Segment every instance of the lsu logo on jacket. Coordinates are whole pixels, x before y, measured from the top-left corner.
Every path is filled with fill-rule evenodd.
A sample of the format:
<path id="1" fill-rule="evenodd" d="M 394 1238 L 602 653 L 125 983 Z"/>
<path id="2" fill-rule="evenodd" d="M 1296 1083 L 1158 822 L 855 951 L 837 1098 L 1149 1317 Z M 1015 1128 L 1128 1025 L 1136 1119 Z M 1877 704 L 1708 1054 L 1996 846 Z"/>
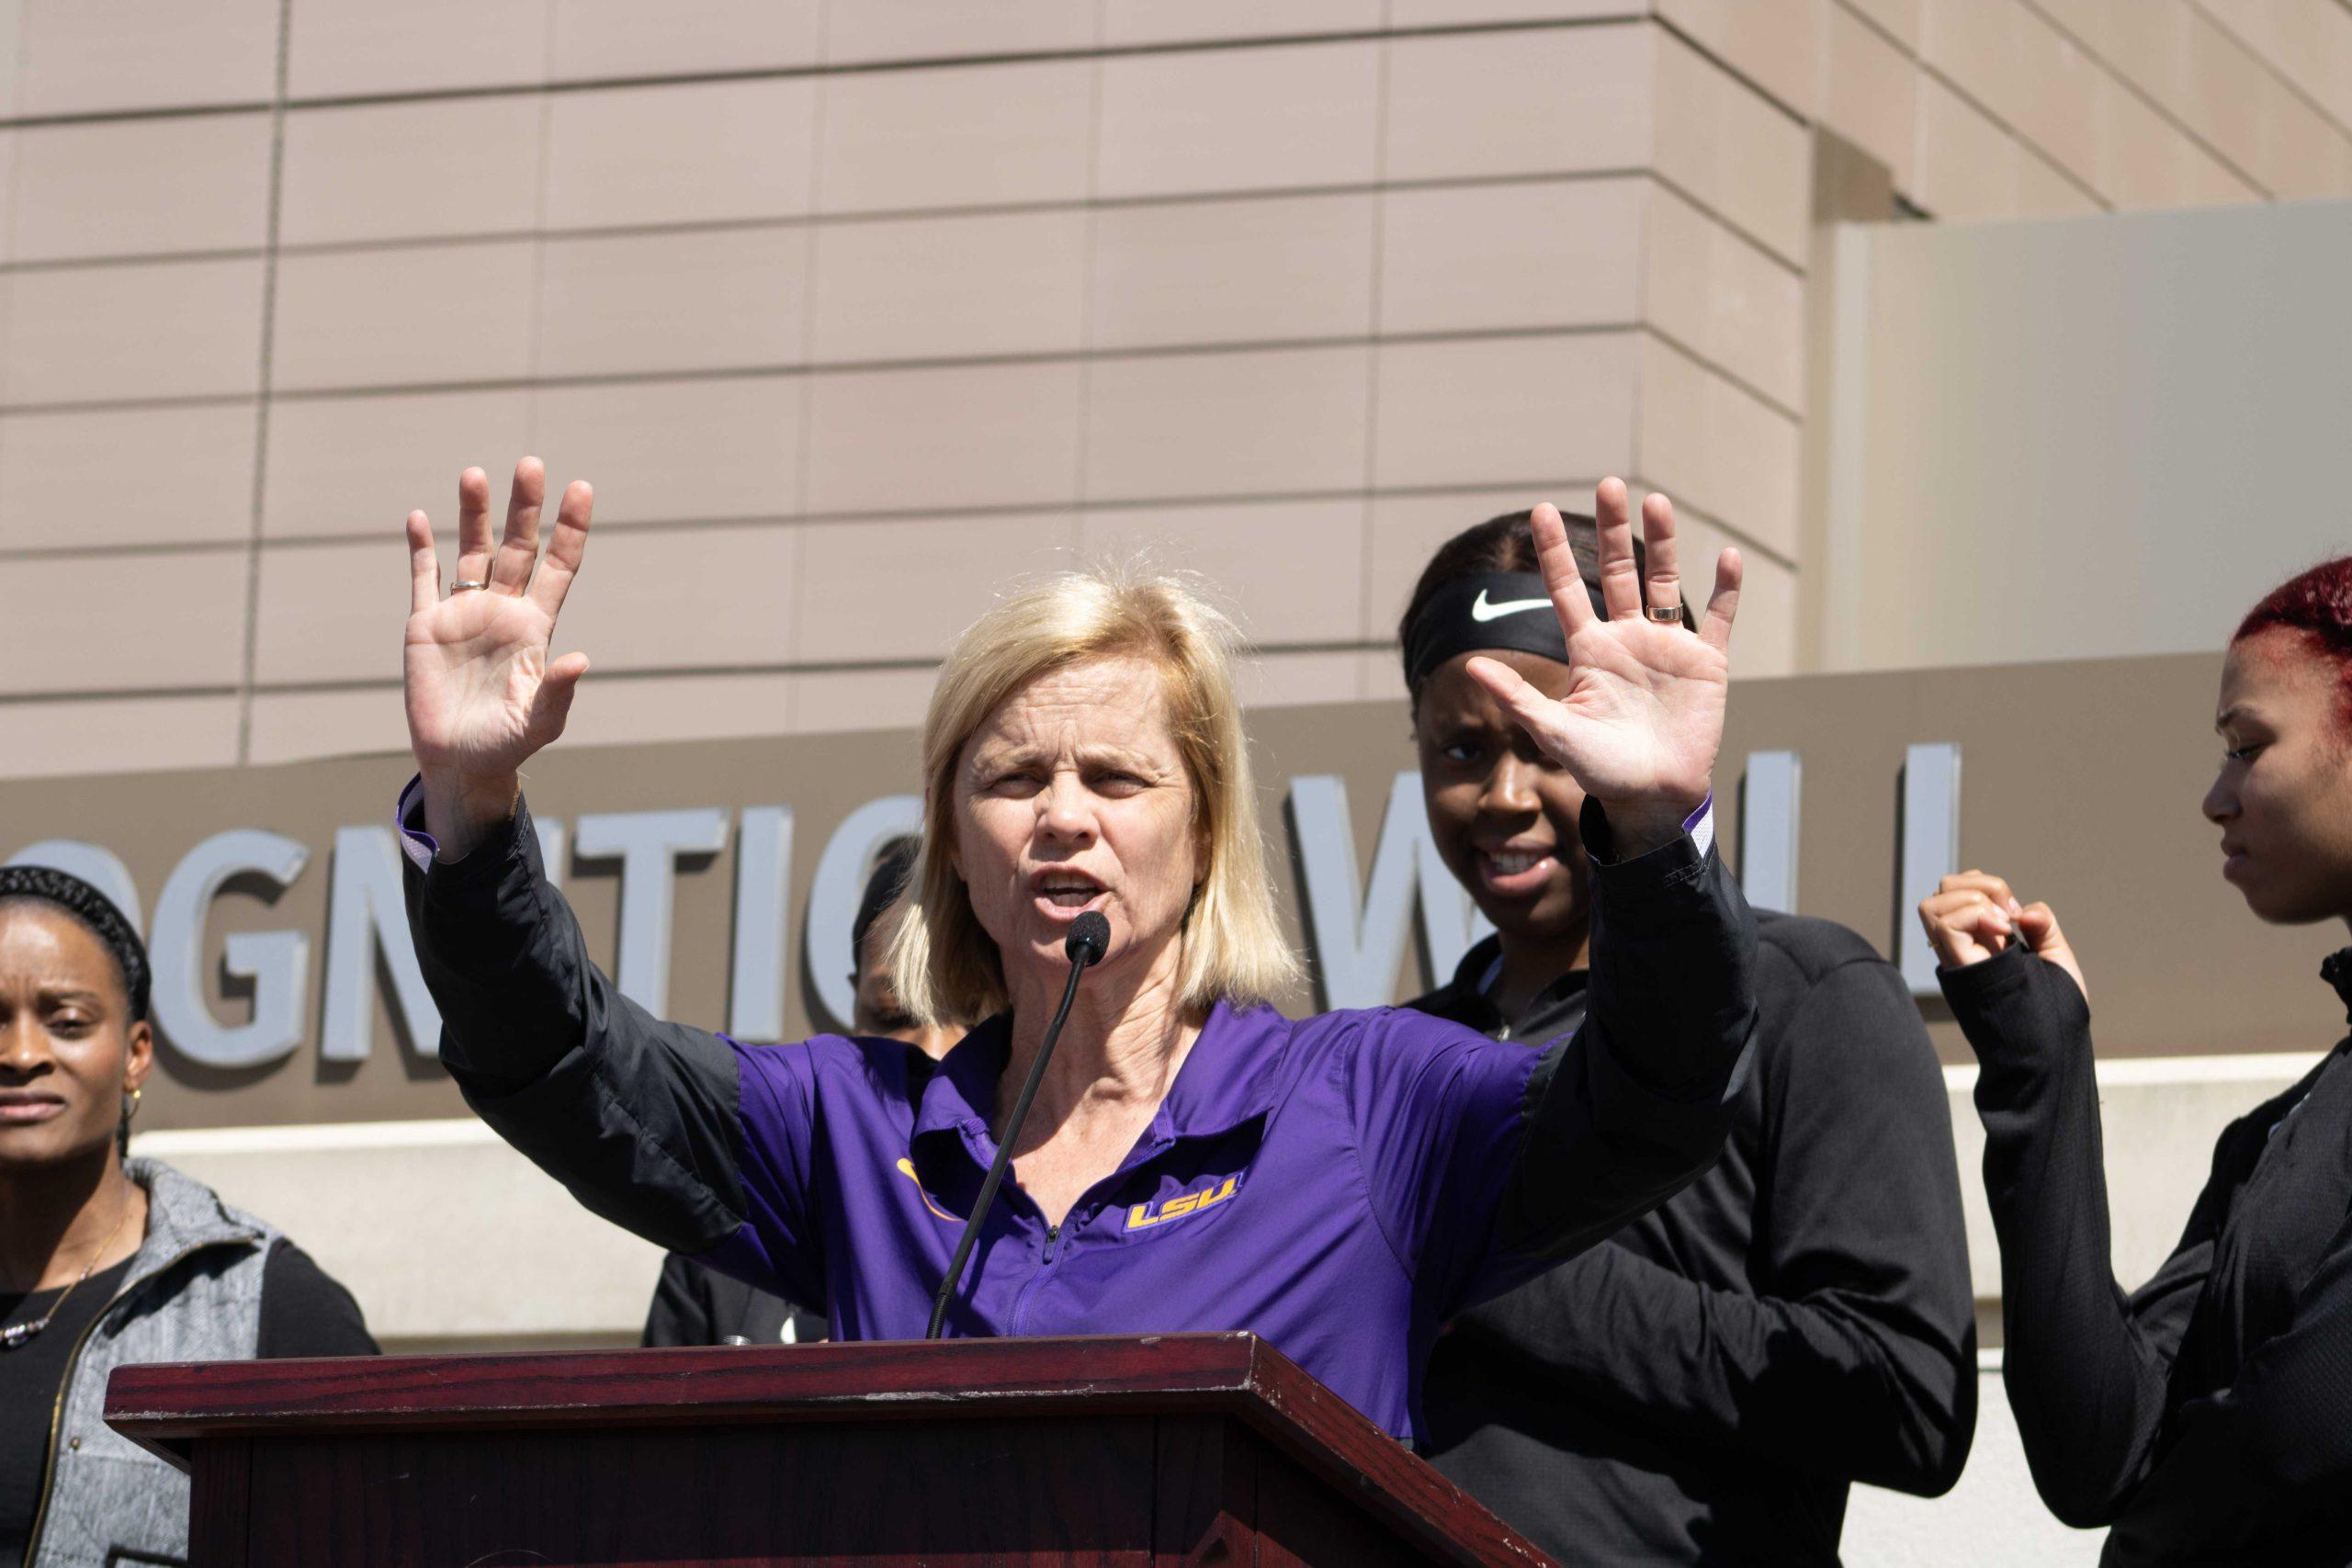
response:
<path id="1" fill-rule="evenodd" d="M 1238 1180 L 1236 1175 L 1227 1177 L 1221 1186 L 1212 1185 L 1196 1192 L 1171 1197 L 1154 1204 L 1137 1204 L 1130 1207 L 1125 1229 L 1129 1231 L 1154 1226 L 1203 1211 L 1232 1197 Z"/>

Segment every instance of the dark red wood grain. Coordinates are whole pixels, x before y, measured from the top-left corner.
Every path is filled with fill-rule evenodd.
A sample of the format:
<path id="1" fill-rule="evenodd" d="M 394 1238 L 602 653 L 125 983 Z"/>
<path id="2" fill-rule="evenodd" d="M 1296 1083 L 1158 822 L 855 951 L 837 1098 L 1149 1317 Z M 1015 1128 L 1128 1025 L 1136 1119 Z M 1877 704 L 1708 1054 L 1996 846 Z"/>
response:
<path id="1" fill-rule="evenodd" d="M 384 1530 L 418 1529 L 390 1483 L 478 1499 L 486 1516 L 526 1517 L 549 1541 L 562 1510 L 534 1507 L 531 1476 L 568 1475 L 558 1493 L 584 1489 L 608 1542 L 627 1538 L 629 1509 L 653 1498 L 657 1522 L 686 1497 L 733 1512 L 706 1529 L 733 1553 L 792 1519 L 817 1556 L 862 1540 L 856 1562 L 886 1562 L 899 1535 L 909 1561 L 1024 1561 L 1010 1541 L 1057 1542 L 1052 1562 L 1419 1561 L 1519 1565 L 1545 1561 L 1468 1496 L 1272 1348 L 1249 1334 L 1215 1334 L 209 1363 L 122 1367 L 110 1381 L 106 1419 L 131 1438 L 182 1464 L 191 1448 L 249 1444 L 253 1562 L 432 1561 L 463 1547 L 463 1519 L 373 1557 L 311 1536 L 262 1551 L 272 1531 L 332 1527 L 298 1505 L 302 1495 L 375 1496 Z M 994 1517 L 1001 1533 L 967 1559 L 919 1530 L 922 1497 L 953 1498 L 932 1511 L 964 1523 Z M 932 1464 L 944 1485 L 905 1493 L 859 1483 L 875 1466 Z M 809 1537 L 810 1507 L 855 1524 L 849 1536 Z M 201 1457 L 195 1468 L 200 1495 L 228 1477 Z M 876 1510 L 864 1523 L 831 1505 L 863 1495 Z M 1000 1460 L 1014 1468 L 989 1486 L 967 1484 Z M 796 1479 L 761 1488 L 754 1479 L 780 1464 Z M 598 1563 L 702 1559 L 601 1554 Z M 1093 1478 L 1076 1491 L 1053 1481 L 1061 1474 Z M 737 1501 L 747 1485 L 775 1505 Z M 1317 1543 L 1351 1542 L 1333 1556 Z"/>

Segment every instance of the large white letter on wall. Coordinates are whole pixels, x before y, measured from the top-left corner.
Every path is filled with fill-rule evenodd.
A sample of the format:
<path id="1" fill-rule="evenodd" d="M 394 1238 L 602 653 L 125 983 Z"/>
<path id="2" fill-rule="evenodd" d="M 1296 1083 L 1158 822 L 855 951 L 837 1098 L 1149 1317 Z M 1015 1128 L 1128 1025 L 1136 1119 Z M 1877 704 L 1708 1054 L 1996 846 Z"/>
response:
<path id="1" fill-rule="evenodd" d="M 335 837 L 327 924 L 322 1055 L 327 1060 L 357 1062 L 367 1058 L 371 1045 L 373 957 L 380 948 L 392 986 L 391 998 L 412 1046 L 421 1056 L 436 1057 L 441 1020 L 423 976 L 406 923 L 399 851 L 391 829 L 379 824 L 339 828 Z"/>
<path id="2" fill-rule="evenodd" d="M 222 1026 L 209 1010 L 202 969 L 207 913 L 222 886 L 240 874 L 256 874 L 282 887 L 291 884 L 308 861 L 308 848 L 292 839 L 258 829 L 242 829 L 221 832 L 199 843 L 179 863 L 159 896 L 151 944 L 154 1021 L 172 1044 L 195 1061 L 217 1067 L 246 1067 L 272 1062 L 292 1052 L 301 1036 L 306 987 L 307 940 L 300 931 L 235 932 L 226 939 L 223 967 L 231 976 L 252 982 L 253 1018 L 241 1027 Z"/>
<path id="3" fill-rule="evenodd" d="M 788 807 L 746 807 L 741 813 L 737 841 L 735 907 L 728 1030 L 734 1038 L 751 1042 L 775 1041 L 785 1032 L 785 980 L 793 814 Z"/>
<path id="4" fill-rule="evenodd" d="M 1360 891 L 1355 844 L 1344 780 L 1335 775 L 1300 775 L 1292 781 L 1289 802 L 1301 882 L 1301 906 L 1322 1006 L 1333 1010 L 1388 1004 L 1408 939 L 1408 913 L 1417 901 L 1421 914 L 1421 938 L 1434 980 L 1443 984 L 1471 945 L 1491 929 L 1471 908 L 1467 894 L 1445 869 L 1430 836 L 1418 773 L 1404 770 L 1393 779 L 1374 855 L 1368 893 Z"/>
<path id="5" fill-rule="evenodd" d="M 120 859 L 102 846 L 74 840 L 48 840 L 29 845 L 0 864 L 39 866 L 66 872 L 95 887 L 115 904 L 137 933 L 144 931 L 142 912 L 134 879 Z"/>
<path id="6" fill-rule="evenodd" d="M 622 993 L 658 1016 L 665 1013 L 673 923 L 673 869 L 679 854 L 715 854 L 725 846 L 729 814 L 721 808 L 693 808 L 684 810 L 590 814 L 578 818 L 572 847 L 578 859 L 621 859 L 619 954 L 615 983 Z"/>
<path id="7" fill-rule="evenodd" d="M 1899 886 L 1901 903 L 1896 911 L 1898 967 L 1914 996 L 1939 996 L 1936 955 L 1916 910 L 1918 903 L 1936 891 L 1941 877 L 1959 870 L 1958 859 L 1961 750 L 1957 743 L 1915 744 L 1906 749 L 1901 791 Z"/>

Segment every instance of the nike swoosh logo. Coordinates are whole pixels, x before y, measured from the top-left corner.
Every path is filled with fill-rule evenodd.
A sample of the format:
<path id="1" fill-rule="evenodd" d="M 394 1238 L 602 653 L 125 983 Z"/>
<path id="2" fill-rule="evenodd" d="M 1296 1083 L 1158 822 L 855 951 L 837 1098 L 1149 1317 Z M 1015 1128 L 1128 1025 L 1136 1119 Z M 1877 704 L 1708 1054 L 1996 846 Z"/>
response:
<path id="1" fill-rule="evenodd" d="M 1548 607 L 1551 602 L 1545 598 L 1508 601 L 1498 604 L 1489 604 L 1486 591 L 1482 589 L 1469 612 L 1474 621 L 1483 623 L 1533 609 Z"/>

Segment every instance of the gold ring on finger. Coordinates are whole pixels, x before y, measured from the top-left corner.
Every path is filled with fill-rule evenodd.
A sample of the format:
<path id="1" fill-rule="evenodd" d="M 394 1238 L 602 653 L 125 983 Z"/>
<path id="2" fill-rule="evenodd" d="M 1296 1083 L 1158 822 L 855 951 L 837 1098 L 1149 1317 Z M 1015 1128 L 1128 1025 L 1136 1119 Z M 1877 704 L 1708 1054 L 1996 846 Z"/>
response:
<path id="1" fill-rule="evenodd" d="M 1666 624 L 1679 624 L 1683 617 L 1683 610 L 1679 604 L 1669 606 L 1650 605 L 1646 607 L 1646 616 L 1652 623 Z"/>
<path id="2" fill-rule="evenodd" d="M 462 592 L 486 590 L 488 584 L 486 581 L 467 580 L 452 582 L 448 594 L 453 597 Z"/>

